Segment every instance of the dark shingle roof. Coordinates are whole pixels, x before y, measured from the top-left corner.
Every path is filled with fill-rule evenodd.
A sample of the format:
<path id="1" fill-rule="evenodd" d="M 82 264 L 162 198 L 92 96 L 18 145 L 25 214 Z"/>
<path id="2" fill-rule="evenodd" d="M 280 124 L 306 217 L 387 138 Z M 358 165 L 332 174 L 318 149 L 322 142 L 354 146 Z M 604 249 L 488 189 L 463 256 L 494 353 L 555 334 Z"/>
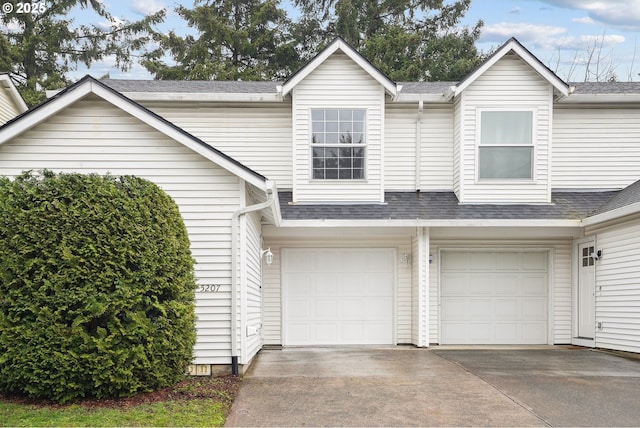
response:
<path id="1" fill-rule="evenodd" d="M 268 81 L 187 81 L 165 80 L 138 80 L 116 79 L 102 79 L 102 83 L 120 92 L 197 93 L 257 93 L 276 94 L 276 87 L 282 82 Z M 640 93 L 640 82 L 571 82 L 570 85 L 575 87 L 575 94 L 609 94 Z M 402 88 L 401 93 L 410 94 L 444 94 L 449 87 L 457 85 L 459 83 L 443 81 L 444 82 L 397 82 Z"/>
<path id="2" fill-rule="evenodd" d="M 525 204 L 509 205 L 487 204 L 461 205 L 453 192 L 385 192 L 385 204 L 351 204 L 343 205 L 327 204 L 305 205 L 291 205 L 292 196 L 291 192 L 280 192 L 279 196 L 283 220 L 406 220 L 450 220 L 521 219 L 576 220 L 583 219 L 606 202 L 618 192 L 553 192 L 551 205 L 529 205 Z"/>
<path id="3" fill-rule="evenodd" d="M 593 212 L 593 215 L 600 214 L 619 208 L 640 202 L 640 180 L 633 183 L 622 190 L 614 194 L 608 201 Z"/>
<path id="4" fill-rule="evenodd" d="M 571 82 L 570 85 L 576 87 L 574 94 L 611 94 L 640 93 L 640 82 Z"/>
<path id="5" fill-rule="evenodd" d="M 201 81 L 155 80 L 104 79 L 100 81 L 110 87 L 120 92 L 142 92 L 175 93 L 276 93 L 276 86 L 281 83 L 270 81 Z"/>
<path id="6" fill-rule="evenodd" d="M 420 94 L 444 94 L 446 90 L 452 86 L 457 85 L 457 82 L 451 82 L 444 81 L 440 82 L 398 82 L 398 86 L 402 86 L 401 93 Z"/>

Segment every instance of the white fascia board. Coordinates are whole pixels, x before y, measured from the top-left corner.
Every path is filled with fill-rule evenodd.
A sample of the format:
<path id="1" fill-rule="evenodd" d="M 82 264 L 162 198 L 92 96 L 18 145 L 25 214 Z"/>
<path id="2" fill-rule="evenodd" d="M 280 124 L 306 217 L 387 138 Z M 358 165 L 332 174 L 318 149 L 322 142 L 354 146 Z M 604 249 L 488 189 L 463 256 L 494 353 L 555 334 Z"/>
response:
<path id="1" fill-rule="evenodd" d="M 413 93 L 407 94 L 399 93 L 397 97 L 392 101 L 395 103 L 409 103 L 414 104 L 422 101 L 426 104 L 430 104 L 445 103 L 443 104 L 451 103 L 451 98 L 447 98 L 445 94 L 437 94 L 431 93 L 427 94 Z"/>
<path id="2" fill-rule="evenodd" d="M 556 220 L 532 219 L 528 220 L 512 219 L 463 220 L 459 219 L 449 220 L 423 220 L 419 219 L 393 220 L 328 220 L 282 220 L 280 226 L 283 227 L 305 227 L 312 228 L 335 227 L 352 227 L 356 228 L 365 227 L 545 227 L 549 228 L 568 227 L 582 227 L 581 220 L 564 220 L 560 219 Z"/>
<path id="3" fill-rule="evenodd" d="M 583 227 L 591 226 L 596 224 L 614 220 L 631 215 L 640 213 L 640 202 L 639 202 L 599 214 L 586 218 L 581 222 Z"/>
<path id="4" fill-rule="evenodd" d="M 206 158 L 226 170 L 260 189 L 266 190 L 266 182 L 258 177 L 250 173 L 233 162 L 219 155 L 201 144 L 193 138 L 179 131 L 133 103 L 126 100 L 116 95 L 112 91 L 90 81 L 92 88 L 92 92 L 119 108 L 140 120 L 170 138 L 180 143 Z"/>
<path id="5" fill-rule="evenodd" d="M 491 57 L 462 82 L 455 87 L 453 96 L 457 96 L 463 91 L 480 76 L 484 73 L 497 62 L 510 52 L 514 52 L 541 76 L 546 80 L 564 96 L 569 96 L 569 86 L 550 70 L 545 66 L 534 56 L 515 40 L 511 40 L 504 45 Z"/>
<path id="6" fill-rule="evenodd" d="M 92 88 L 89 81 L 75 88 L 63 96 L 57 99 L 51 101 L 47 104 L 39 107 L 16 121 L 6 126 L 0 130 L 0 145 L 40 123 L 92 92 Z"/>
<path id="7" fill-rule="evenodd" d="M 337 39 L 312 60 L 307 64 L 282 86 L 282 96 L 286 96 L 296 86 L 339 49 L 345 54 L 373 78 L 384 87 L 386 92 L 390 94 L 392 97 L 396 97 L 398 93 L 398 89 L 395 83 L 390 80 L 370 63 L 366 59 L 347 44 L 342 39 Z"/>
<path id="8" fill-rule="evenodd" d="M 0 84 L 7 90 L 9 95 L 14 103 L 18 109 L 19 113 L 23 113 L 28 110 L 28 107 L 8 74 L 2 74 L 0 77 Z"/>
<path id="9" fill-rule="evenodd" d="M 184 102 L 281 102 L 282 98 L 276 91 L 272 94 L 268 93 L 186 93 L 164 92 L 120 92 L 125 96 L 135 101 L 161 101 Z"/>

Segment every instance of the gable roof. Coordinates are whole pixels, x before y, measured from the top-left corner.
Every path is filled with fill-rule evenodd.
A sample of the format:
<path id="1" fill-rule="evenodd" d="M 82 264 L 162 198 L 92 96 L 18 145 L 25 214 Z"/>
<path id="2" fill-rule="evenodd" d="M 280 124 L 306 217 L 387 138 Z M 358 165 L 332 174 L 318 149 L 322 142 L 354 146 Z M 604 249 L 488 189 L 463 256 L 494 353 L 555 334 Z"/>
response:
<path id="1" fill-rule="evenodd" d="M 450 88 L 450 96 L 454 97 L 458 95 L 496 63 L 506 55 L 512 52 L 517 55 L 544 79 L 546 80 L 561 94 L 566 97 L 570 94 L 570 86 L 560 78 L 520 43 L 517 39 L 512 37 L 489 57 L 478 67 L 454 86 Z"/>
<path id="2" fill-rule="evenodd" d="M 387 93 L 394 97 L 398 94 L 398 89 L 396 83 L 389 78 L 368 60 L 353 48 L 341 37 L 338 37 L 332 42 L 304 66 L 285 81 L 281 88 L 281 95 L 286 96 L 296 86 L 318 67 L 337 51 L 340 51 L 346 55 L 352 60 L 374 79 L 384 87 Z"/>
<path id="3" fill-rule="evenodd" d="M 107 102 L 128 113 L 170 138 L 182 144 L 203 156 L 224 169 L 253 185 L 265 189 L 266 178 L 239 162 L 160 116 L 128 98 L 110 87 L 90 76 L 86 76 L 36 107 L 18 116 L 0 127 L 0 145 L 8 141 L 61 111 L 70 105 L 90 94 L 96 95 Z"/>

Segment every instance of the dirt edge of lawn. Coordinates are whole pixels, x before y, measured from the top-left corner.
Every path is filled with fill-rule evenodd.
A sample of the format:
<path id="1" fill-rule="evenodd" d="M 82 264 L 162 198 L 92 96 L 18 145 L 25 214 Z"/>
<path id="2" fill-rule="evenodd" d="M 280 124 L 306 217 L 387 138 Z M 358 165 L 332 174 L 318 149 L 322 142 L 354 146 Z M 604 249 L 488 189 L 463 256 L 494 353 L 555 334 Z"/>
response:
<path id="1" fill-rule="evenodd" d="M 199 377 L 188 377 L 174 385 L 157 391 L 140 393 L 129 397 L 102 399 L 90 398 L 80 400 L 67 404 L 59 404 L 46 400 L 11 395 L 0 392 L 0 401 L 8 403 L 20 404 L 53 408 L 63 408 L 71 405 L 89 408 L 120 408 L 124 409 L 140 405 L 156 403 L 208 399 L 212 399 L 224 405 L 227 414 L 240 388 L 241 378 L 229 375 L 225 376 Z"/>

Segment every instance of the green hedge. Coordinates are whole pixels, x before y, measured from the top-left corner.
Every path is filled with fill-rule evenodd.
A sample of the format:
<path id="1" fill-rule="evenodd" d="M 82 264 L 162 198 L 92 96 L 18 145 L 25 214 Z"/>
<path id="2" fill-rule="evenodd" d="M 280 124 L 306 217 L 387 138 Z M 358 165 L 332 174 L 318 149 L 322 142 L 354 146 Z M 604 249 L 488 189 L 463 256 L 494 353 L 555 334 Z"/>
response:
<path id="1" fill-rule="evenodd" d="M 187 232 L 175 202 L 154 183 L 132 176 L 119 177 L 75 174 L 60 174 L 44 171 L 38 174 L 27 172 L 13 180 L 0 177 L 0 391 L 66 402 L 83 397 L 117 397 L 160 388 L 172 384 L 181 378 L 191 360 L 195 336 L 194 292 L 196 287 Z"/>

